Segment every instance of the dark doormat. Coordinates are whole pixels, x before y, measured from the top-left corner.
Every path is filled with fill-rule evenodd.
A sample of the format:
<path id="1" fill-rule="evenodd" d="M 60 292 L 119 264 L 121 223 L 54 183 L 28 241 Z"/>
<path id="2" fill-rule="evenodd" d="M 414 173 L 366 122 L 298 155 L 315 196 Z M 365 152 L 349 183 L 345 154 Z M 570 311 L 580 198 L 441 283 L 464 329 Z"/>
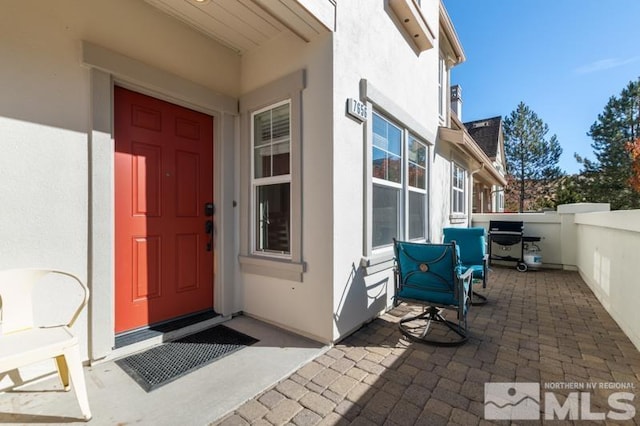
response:
<path id="1" fill-rule="evenodd" d="M 245 347 L 252 345 L 259 340 L 222 325 L 219 325 L 200 332 L 161 345 L 116 361 L 119 366 L 126 372 L 144 389 L 149 392 L 175 380 L 184 375 Z"/>

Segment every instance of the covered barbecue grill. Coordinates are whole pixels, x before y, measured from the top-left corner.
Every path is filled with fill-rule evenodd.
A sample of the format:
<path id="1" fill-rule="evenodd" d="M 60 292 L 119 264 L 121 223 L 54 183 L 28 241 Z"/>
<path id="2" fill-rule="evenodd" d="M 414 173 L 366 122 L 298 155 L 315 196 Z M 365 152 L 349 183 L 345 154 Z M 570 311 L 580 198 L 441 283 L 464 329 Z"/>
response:
<path id="1" fill-rule="evenodd" d="M 524 250 L 523 221 L 490 221 L 489 230 L 489 262 L 496 261 L 514 262 L 518 271 L 523 272 L 528 269 L 527 265 L 524 261 Z"/>

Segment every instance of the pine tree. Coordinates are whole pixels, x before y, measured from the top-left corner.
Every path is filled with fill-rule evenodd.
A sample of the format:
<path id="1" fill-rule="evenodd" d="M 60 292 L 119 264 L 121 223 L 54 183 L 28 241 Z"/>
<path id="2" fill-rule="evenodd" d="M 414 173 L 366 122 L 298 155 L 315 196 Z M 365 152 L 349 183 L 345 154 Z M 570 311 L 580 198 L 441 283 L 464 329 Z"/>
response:
<path id="1" fill-rule="evenodd" d="M 629 144 L 640 137 L 640 80 L 630 82 L 622 91 L 619 97 L 612 96 L 601 113 L 588 132 L 593 141 L 592 146 L 596 160 L 583 159 L 576 155 L 576 159 L 584 166 L 581 173 L 585 178 L 583 189 L 586 199 L 592 202 L 608 202 L 613 210 L 640 208 L 640 194 L 632 188 L 630 181 L 633 173 L 633 160 L 627 148 Z"/>
<path id="2" fill-rule="evenodd" d="M 507 164 L 507 172 L 518 182 L 519 190 L 519 212 L 524 211 L 524 203 L 527 186 L 534 182 L 556 179 L 563 175 L 561 169 L 557 166 L 562 150 L 555 134 L 546 140 L 548 125 L 539 118 L 536 113 L 522 102 L 516 108 L 504 121 L 504 133 Z"/>
<path id="3" fill-rule="evenodd" d="M 555 208 L 558 205 L 584 202 L 588 201 L 584 197 L 581 189 L 583 184 L 584 177 L 576 174 L 562 177 L 557 183 L 555 193 Z"/>

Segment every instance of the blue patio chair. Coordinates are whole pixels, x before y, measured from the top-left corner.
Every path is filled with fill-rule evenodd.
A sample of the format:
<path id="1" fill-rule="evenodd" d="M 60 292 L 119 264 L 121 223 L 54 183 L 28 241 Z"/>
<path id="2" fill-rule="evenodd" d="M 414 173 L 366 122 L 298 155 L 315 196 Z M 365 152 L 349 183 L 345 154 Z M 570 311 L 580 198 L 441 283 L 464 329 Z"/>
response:
<path id="1" fill-rule="evenodd" d="M 468 333 L 466 316 L 470 303 L 470 291 L 472 276 L 471 268 L 465 271 L 458 261 L 456 244 L 413 243 L 394 240 L 395 262 L 395 295 L 394 302 L 397 306 L 402 302 L 421 305 L 423 310 L 420 314 L 415 315 L 411 314 L 401 319 L 399 326 L 401 332 L 408 338 L 420 342 L 443 346 L 452 346 L 464 343 L 468 338 Z M 445 310 L 456 313 L 457 321 L 445 319 Z M 447 327 L 437 327 L 438 323 Z"/>
<path id="2" fill-rule="evenodd" d="M 486 247 L 486 230 L 482 227 L 462 228 L 451 227 L 443 229 L 444 239 L 445 243 L 455 242 L 459 248 L 460 256 L 460 261 L 465 268 L 471 268 L 473 271 L 473 276 L 474 280 L 482 281 L 482 287 L 486 289 L 488 274 L 488 266 L 489 258 Z M 487 297 L 472 290 L 472 305 L 483 305 L 487 303 Z"/>

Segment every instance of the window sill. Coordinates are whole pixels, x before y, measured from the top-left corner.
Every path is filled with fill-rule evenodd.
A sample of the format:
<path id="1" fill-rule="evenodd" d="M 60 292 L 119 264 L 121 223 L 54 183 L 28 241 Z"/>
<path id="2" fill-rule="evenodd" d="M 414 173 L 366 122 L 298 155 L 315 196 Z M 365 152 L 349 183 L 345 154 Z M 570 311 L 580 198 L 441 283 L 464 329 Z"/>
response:
<path id="1" fill-rule="evenodd" d="M 389 251 L 385 251 L 381 253 L 373 255 L 369 257 L 363 257 L 360 262 L 360 265 L 364 270 L 365 275 L 371 275 L 375 273 L 387 270 L 394 266 L 394 257 L 393 249 Z"/>
<path id="2" fill-rule="evenodd" d="M 247 273 L 265 276 L 299 282 L 303 282 L 303 275 L 306 270 L 306 266 L 305 262 L 299 263 L 271 258 L 256 256 L 248 256 L 240 255 L 238 258 L 241 270 Z"/>
<path id="3" fill-rule="evenodd" d="M 449 219 L 452 224 L 454 224 L 464 223 L 468 220 L 467 215 L 461 214 L 453 214 L 449 216 Z"/>

